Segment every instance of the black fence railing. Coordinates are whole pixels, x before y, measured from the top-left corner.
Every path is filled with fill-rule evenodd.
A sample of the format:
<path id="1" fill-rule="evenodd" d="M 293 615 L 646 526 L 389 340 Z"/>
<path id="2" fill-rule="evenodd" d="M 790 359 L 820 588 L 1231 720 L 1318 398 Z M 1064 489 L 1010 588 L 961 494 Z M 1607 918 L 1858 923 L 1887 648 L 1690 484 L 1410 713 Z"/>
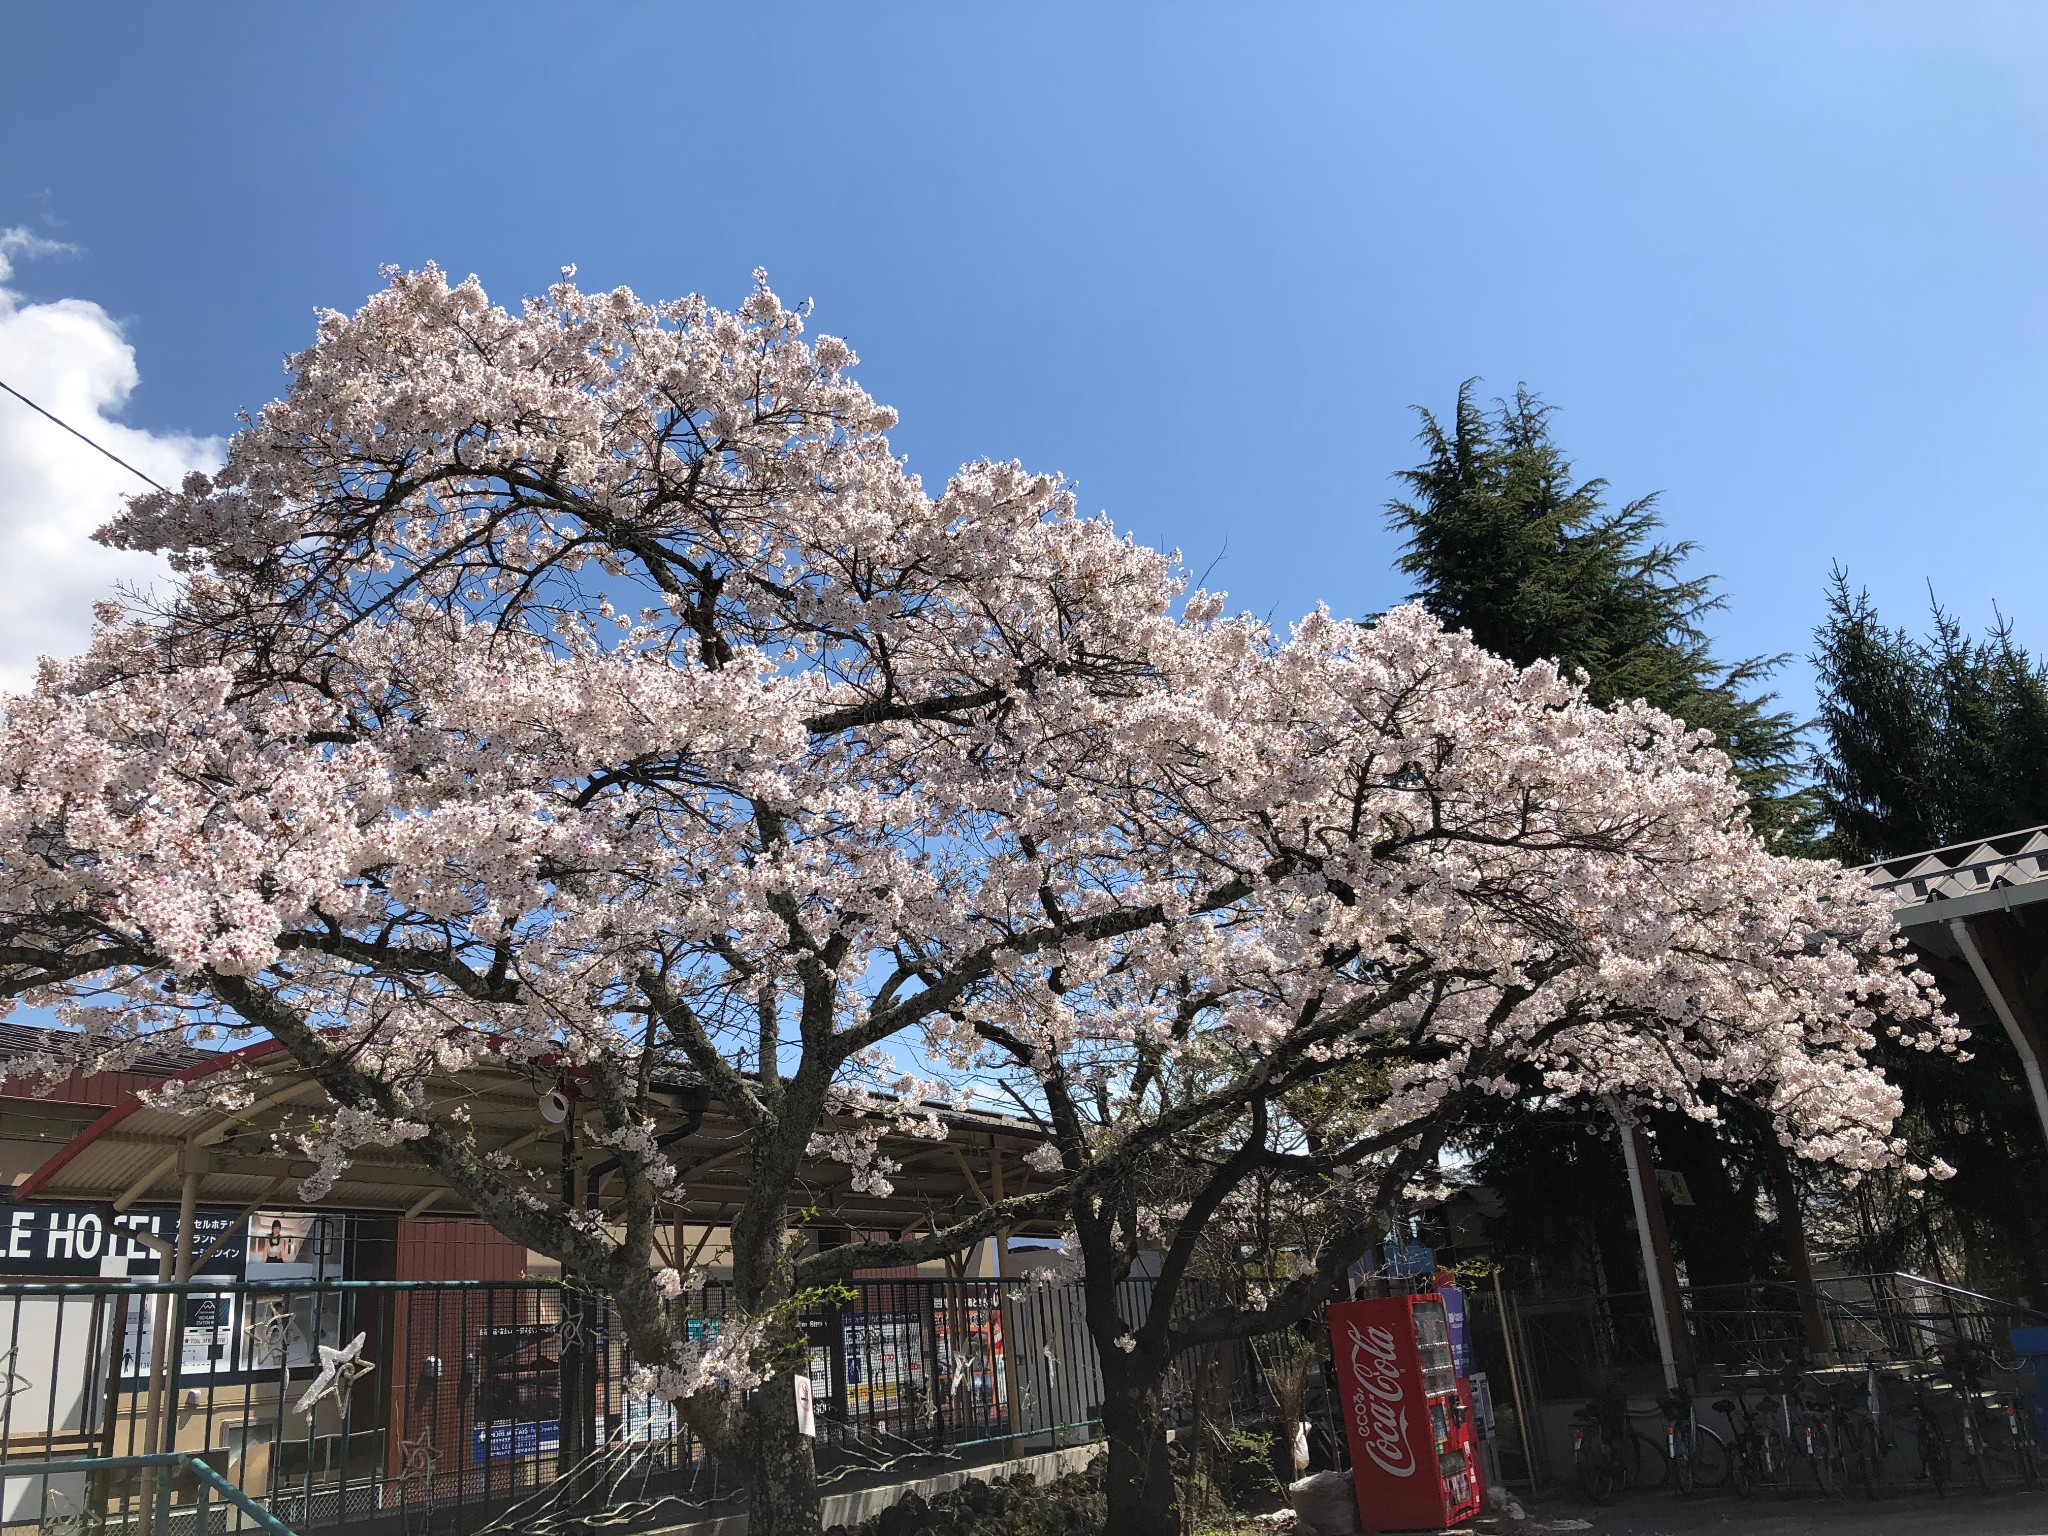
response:
<path id="1" fill-rule="evenodd" d="M 1921 1402 L 1955 1447 L 1964 1444 L 1964 1419 L 1972 1413 L 1979 1437 L 1992 1424 L 1991 1457 L 1974 1465 L 2001 1487 L 2022 1478 L 2016 1464 L 2008 1466 L 2006 1405 L 2036 1400 L 2035 1363 L 2015 1358 L 2014 1329 L 2048 1326 L 2048 1315 L 1906 1273 L 1824 1277 L 1809 1298 L 1783 1282 L 1681 1288 L 1681 1314 L 1693 1359 L 1696 1402 L 1776 1391 L 1787 1374 L 1833 1391 L 1882 1399 L 1900 1451 L 1875 1474 L 1886 1484 L 1912 1480 L 1911 1435 L 1898 1432 Z M 1509 1483 L 1561 1483 L 1571 1478 L 1571 1414 L 1586 1402 L 1617 1392 L 1641 1418 L 1634 1427 L 1655 1439 L 1661 1432 L 1662 1363 L 1648 1293 L 1532 1297 L 1482 1285 L 1468 1295 L 1468 1323 L 1476 1368 L 1487 1375 L 1499 1423 L 1496 1450 Z M 1709 1412 L 1708 1424 L 1725 1435 L 1729 1426 Z M 2048 1416 L 2034 1430 L 2048 1437 Z"/>
<path id="2" fill-rule="evenodd" d="M 1990 1360 L 2010 1354 L 2013 1328 L 2048 1325 L 2048 1315 L 1917 1276 L 1896 1273 L 1830 1277 L 1818 1281 L 1814 1300 L 1824 1336 L 1818 1346 L 1809 1336 L 1799 1293 L 1789 1283 L 1769 1282 L 1681 1288 L 1682 1316 L 1695 1363 L 1708 1376 L 1731 1377 L 1823 1359 L 1903 1365 L 1950 1362 L 1962 1354 Z M 1534 1401 L 1586 1400 L 1621 1377 L 1653 1375 L 1661 1363 L 1649 1295 L 1637 1293 L 1511 1299 L 1518 1368 L 1526 1374 L 1528 1393 Z M 1498 1375 L 1507 1371 L 1505 1329 L 1492 1293 L 1480 1289 L 1471 1300 L 1477 1351 Z"/>
<path id="3" fill-rule="evenodd" d="M 636 1364 L 602 1299 L 547 1281 L 311 1281 L 254 1283 L 0 1283 L 0 1530 L 67 1536 L 134 1530 L 141 1536 L 224 1536 L 252 1519 L 236 1501 L 203 1496 L 222 1480 L 295 1531 L 367 1524 L 407 1535 L 533 1523 L 534 1509 L 570 1500 L 658 1523 L 738 1490 L 668 1402 L 634 1387 Z M 934 1458 L 992 1459 L 1094 1436 L 1102 1381 L 1078 1289 L 1019 1280 L 905 1278 L 852 1281 L 841 1304 L 813 1307 L 804 1316 L 821 1477 L 834 1482 Z M 731 1293 L 714 1283 L 678 1300 L 692 1335 L 715 1339 L 733 1313 Z M 1151 1288 L 1138 1280 L 1119 1299 L 1129 1321 L 1142 1322 Z"/>

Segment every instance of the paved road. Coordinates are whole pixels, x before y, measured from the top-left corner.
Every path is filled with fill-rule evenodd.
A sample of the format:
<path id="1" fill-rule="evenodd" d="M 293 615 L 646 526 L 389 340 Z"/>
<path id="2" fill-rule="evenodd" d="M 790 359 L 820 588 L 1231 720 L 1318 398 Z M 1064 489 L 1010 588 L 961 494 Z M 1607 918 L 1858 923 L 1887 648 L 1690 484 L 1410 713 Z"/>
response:
<path id="1" fill-rule="evenodd" d="M 1943 1500 L 1920 1494 L 1886 1499 L 1876 1503 L 1762 1499 L 1746 1502 L 1721 1497 L 1687 1502 L 1648 1496 L 1605 1511 L 1549 1502 L 1531 1506 L 1526 1523 L 1490 1518 L 1476 1528 L 1493 1536 L 1547 1536 L 1575 1531 L 1581 1536 L 2048 1536 L 2048 1493 L 1993 1496 L 1960 1495 Z"/>

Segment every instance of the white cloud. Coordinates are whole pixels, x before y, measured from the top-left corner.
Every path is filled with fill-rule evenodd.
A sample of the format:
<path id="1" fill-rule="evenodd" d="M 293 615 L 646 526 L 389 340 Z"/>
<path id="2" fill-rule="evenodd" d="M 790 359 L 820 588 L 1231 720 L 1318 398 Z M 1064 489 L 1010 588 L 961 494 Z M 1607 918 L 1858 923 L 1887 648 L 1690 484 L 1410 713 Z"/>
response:
<path id="1" fill-rule="evenodd" d="M 104 549 L 90 535 L 117 511 L 125 497 L 144 488 L 133 475 L 10 396 L 0 395 L 0 690 L 13 691 L 32 681 L 39 655 L 71 655 L 82 649 L 90 629 L 92 603 L 120 586 L 143 587 L 164 583 L 167 568 L 156 557 Z M 16 261 L 71 249 L 18 228 L 0 230 L 0 379 L 156 480 L 172 486 L 190 470 L 215 468 L 224 449 L 220 439 L 145 432 L 113 420 L 139 380 L 135 355 L 116 322 L 97 303 L 73 298 L 30 304 L 6 285 Z"/>
<path id="2" fill-rule="evenodd" d="M 73 253 L 78 249 L 67 243 L 39 236 L 23 227 L 15 226 L 0 231 L 0 282 L 4 282 L 12 276 L 12 258 L 21 257 L 32 258 L 42 256 Z"/>

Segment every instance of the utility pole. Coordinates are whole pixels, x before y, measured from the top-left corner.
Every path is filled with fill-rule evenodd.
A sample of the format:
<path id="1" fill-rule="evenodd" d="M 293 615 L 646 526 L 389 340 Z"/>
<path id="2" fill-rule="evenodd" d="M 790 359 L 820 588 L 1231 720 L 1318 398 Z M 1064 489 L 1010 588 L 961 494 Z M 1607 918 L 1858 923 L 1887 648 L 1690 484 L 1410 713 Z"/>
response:
<path id="1" fill-rule="evenodd" d="M 1685 1336 L 1682 1304 L 1668 1230 L 1663 1215 L 1661 1192 L 1648 1185 L 1648 1173 L 1654 1170 L 1654 1152 L 1635 1114 L 1611 1097 L 1604 1102 L 1620 1133 L 1666 1390 L 1676 1390 L 1682 1378 L 1694 1374 L 1689 1339 Z"/>

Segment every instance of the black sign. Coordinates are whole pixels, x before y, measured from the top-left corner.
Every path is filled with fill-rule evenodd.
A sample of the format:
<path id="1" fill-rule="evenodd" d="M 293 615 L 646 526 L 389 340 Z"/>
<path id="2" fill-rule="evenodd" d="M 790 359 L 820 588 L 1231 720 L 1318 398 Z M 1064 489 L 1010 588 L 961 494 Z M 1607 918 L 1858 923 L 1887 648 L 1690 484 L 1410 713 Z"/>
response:
<path id="1" fill-rule="evenodd" d="M 0 1203 L 0 1275 L 81 1278 L 100 1277 L 152 1279 L 159 1275 L 159 1252 L 133 1235 L 138 1230 L 172 1243 L 176 1239 L 179 1212 L 174 1208 L 133 1209 L 118 1214 L 90 1207 L 33 1204 L 17 1206 Z M 243 1277 L 246 1233 L 238 1231 L 199 1267 L 200 1278 Z M 234 1223 L 239 1212 L 204 1208 L 195 1214 L 196 1248 L 203 1252 Z"/>

